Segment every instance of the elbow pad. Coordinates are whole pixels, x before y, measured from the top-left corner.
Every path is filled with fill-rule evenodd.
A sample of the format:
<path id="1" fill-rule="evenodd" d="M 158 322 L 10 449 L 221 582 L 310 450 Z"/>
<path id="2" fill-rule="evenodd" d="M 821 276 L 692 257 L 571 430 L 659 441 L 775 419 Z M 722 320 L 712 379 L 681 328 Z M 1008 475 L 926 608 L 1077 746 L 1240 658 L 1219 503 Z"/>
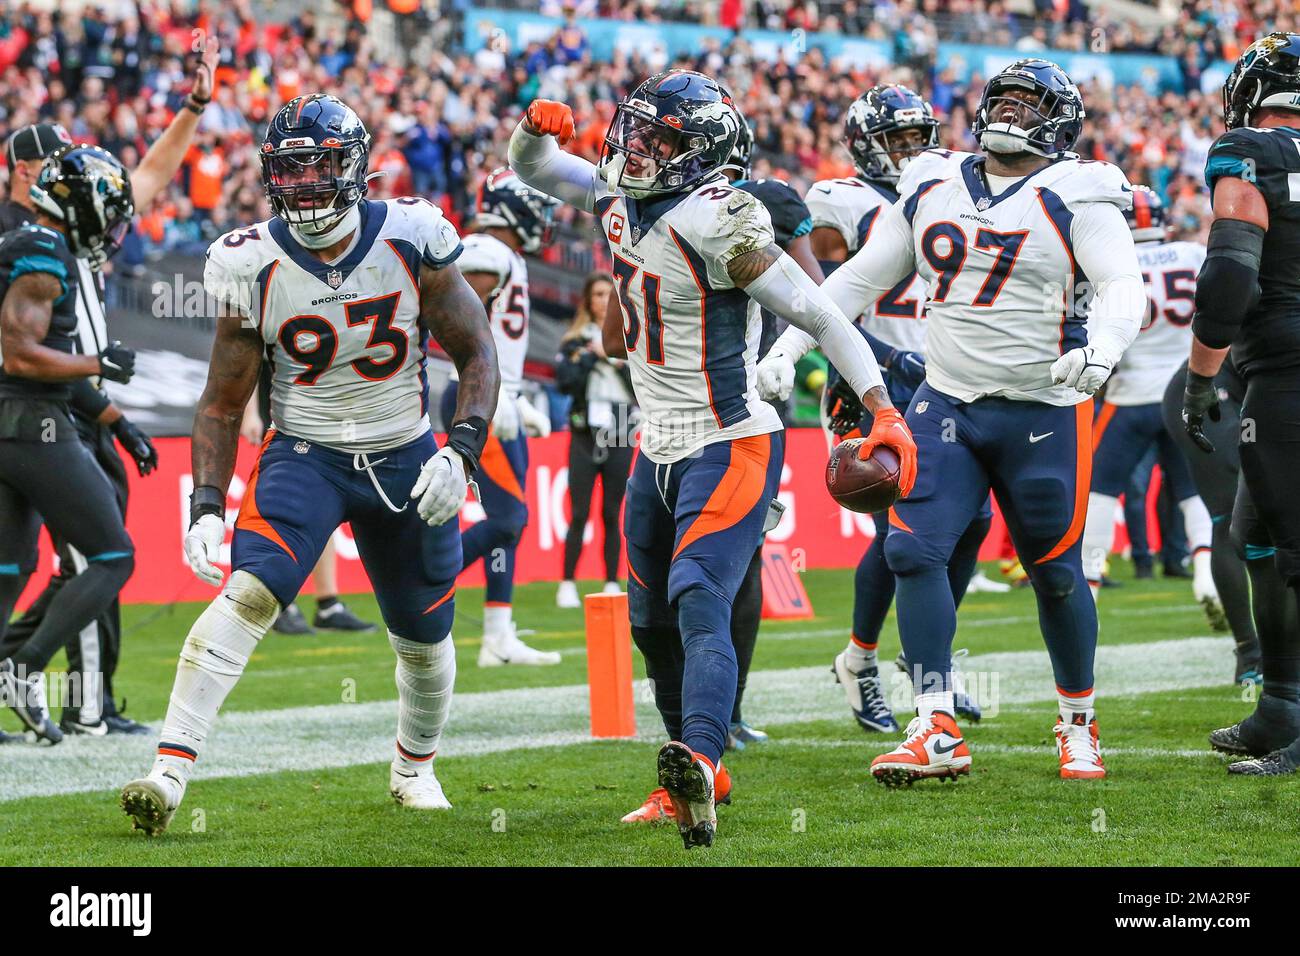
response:
<path id="1" fill-rule="evenodd" d="M 1197 339 L 1209 348 L 1225 348 L 1232 344 L 1245 318 L 1258 304 L 1260 293 L 1258 282 L 1265 230 L 1257 225 L 1233 219 L 1218 219 L 1211 226 L 1207 248 L 1207 256 L 1197 280 L 1193 331 Z"/>

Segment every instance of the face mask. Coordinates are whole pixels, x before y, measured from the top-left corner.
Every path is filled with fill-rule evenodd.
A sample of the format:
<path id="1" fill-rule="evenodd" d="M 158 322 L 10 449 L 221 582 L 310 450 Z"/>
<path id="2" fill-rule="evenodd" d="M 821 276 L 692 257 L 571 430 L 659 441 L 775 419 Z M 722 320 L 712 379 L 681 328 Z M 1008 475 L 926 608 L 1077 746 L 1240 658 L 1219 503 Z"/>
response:
<path id="1" fill-rule="evenodd" d="M 360 223 L 360 215 L 359 206 L 354 205 L 333 225 L 320 232 L 305 232 L 305 224 L 286 223 L 295 240 L 308 249 L 319 249 L 327 247 L 339 241 L 357 228 Z"/>

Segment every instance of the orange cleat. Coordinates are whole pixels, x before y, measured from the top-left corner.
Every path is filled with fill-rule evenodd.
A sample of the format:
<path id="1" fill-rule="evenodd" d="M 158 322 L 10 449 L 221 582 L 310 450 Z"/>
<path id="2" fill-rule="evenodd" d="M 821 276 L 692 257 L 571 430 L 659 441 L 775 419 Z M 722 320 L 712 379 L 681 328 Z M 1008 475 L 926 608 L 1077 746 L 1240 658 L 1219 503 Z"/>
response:
<path id="1" fill-rule="evenodd" d="M 553 135 L 562 146 L 574 137 L 575 123 L 571 108 L 565 104 L 553 101 L 538 99 L 529 104 L 526 115 L 527 123 L 540 135 Z"/>
<path id="2" fill-rule="evenodd" d="M 1054 728 L 1061 779 L 1101 779 L 1106 777 L 1106 770 L 1101 756 L 1096 717 L 1085 723 L 1082 714 L 1076 714 L 1068 724 L 1061 716 Z"/>
<path id="3" fill-rule="evenodd" d="M 871 773 L 874 778 L 887 787 L 894 788 L 909 785 L 920 779 L 933 778 L 952 778 L 969 773 L 971 758 L 970 752 L 953 717 L 945 712 L 934 712 L 928 718 L 916 717 L 908 724 L 905 741 L 892 751 L 878 756 L 871 763 Z"/>
<path id="4" fill-rule="evenodd" d="M 654 824 L 676 820 L 676 813 L 666 788 L 660 787 L 650 793 L 642 805 L 621 818 L 622 823 L 647 823 Z M 720 765 L 715 776 L 715 803 L 719 805 L 729 804 L 732 788 L 732 781 L 726 767 Z"/>

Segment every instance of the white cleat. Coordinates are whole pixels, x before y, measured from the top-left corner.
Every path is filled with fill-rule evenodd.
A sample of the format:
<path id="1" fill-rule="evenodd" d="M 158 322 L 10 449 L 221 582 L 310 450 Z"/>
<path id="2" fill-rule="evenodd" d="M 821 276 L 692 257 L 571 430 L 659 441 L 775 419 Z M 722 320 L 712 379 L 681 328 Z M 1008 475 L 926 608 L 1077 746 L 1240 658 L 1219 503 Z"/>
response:
<path id="1" fill-rule="evenodd" d="M 543 666 L 558 665 L 561 661 L 561 655 L 557 652 L 540 651 L 525 644 L 516 634 L 515 626 L 512 621 L 506 631 L 494 633 L 484 633 L 478 660 L 479 667 L 493 667 L 509 665 Z"/>
<path id="2" fill-rule="evenodd" d="M 602 589 L 602 594 L 611 595 L 615 595 L 623 593 L 623 590 L 618 581 L 607 581 Z"/>
<path id="3" fill-rule="evenodd" d="M 169 772 L 163 771 L 130 782 L 123 787 L 120 796 L 120 803 L 125 813 L 132 818 L 133 828 L 142 830 L 151 837 L 160 835 L 167 829 L 184 796 L 185 784 Z"/>
<path id="4" fill-rule="evenodd" d="M 981 571 L 977 571 L 970 580 L 967 587 L 967 593 L 1007 593 L 1012 590 L 1011 585 L 991 579 Z"/>
<path id="5" fill-rule="evenodd" d="M 1054 731 L 1060 767 L 1059 772 L 1062 779 L 1100 779 L 1107 776 L 1101 754 L 1096 717 L 1087 723 L 1067 722 L 1059 716 Z M 1083 715 L 1078 715 L 1077 719 L 1081 720 Z"/>
<path id="6" fill-rule="evenodd" d="M 556 600 L 557 607 L 563 609 L 576 609 L 582 607 L 582 602 L 574 581 L 561 581 L 557 591 Z"/>
<path id="7" fill-rule="evenodd" d="M 395 761 L 390 765 L 390 793 L 400 806 L 421 810 L 451 810 L 452 806 L 446 797 L 440 783 L 435 776 L 432 759 L 426 765 L 415 770 L 408 765 L 401 765 Z"/>

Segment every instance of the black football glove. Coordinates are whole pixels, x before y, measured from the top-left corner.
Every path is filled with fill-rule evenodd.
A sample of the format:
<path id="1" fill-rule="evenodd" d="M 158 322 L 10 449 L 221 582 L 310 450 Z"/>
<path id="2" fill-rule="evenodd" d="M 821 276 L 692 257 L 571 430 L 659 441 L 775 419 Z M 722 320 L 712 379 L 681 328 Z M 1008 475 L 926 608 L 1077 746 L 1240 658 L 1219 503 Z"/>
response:
<path id="1" fill-rule="evenodd" d="M 829 430 L 841 437 L 859 428 L 866 411 L 859 396 L 855 394 L 851 385 L 837 374 L 832 374 L 828 378 L 824 401 Z"/>
<path id="2" fill-rule="evenodd" d="M 1186 432 L 1199 449 L 1206 453 L 1212 453 L 1216 450 L 1204 431 L 1204 420 L 1207 415 L 1211 421 L 1218 422 L 1221 416 L 1219 395 L 1212 378 L 1189 371 L 1187 375 L 1182 413 L 1182 419 Z"/>
<path id="3" fill-rule="evenodd" d="M 121 341 L 115 341 L 100 353 L 99 358 L 101 368 L 100 377 L 123 384 L 128 383 L 134 374 L 135 356 L 135 351 L 122 345 Z"/>
<path id="4" fill-rule="evenodd" d="M 920 352 L 901 350 L 893 350 L 888 356 L 885 367 L 902 386 L 914 391 L 924 382 L 926 373 L 925 358 Z"/>
<path id="5" fill-rule="evenodd" d="M 110 427 L 117 440 L 134 460 L 141 476 L 146 476 L 157 467 L 159 459 L 158 453 L 150 438 L 124 416 L 115 421 Z"/>

